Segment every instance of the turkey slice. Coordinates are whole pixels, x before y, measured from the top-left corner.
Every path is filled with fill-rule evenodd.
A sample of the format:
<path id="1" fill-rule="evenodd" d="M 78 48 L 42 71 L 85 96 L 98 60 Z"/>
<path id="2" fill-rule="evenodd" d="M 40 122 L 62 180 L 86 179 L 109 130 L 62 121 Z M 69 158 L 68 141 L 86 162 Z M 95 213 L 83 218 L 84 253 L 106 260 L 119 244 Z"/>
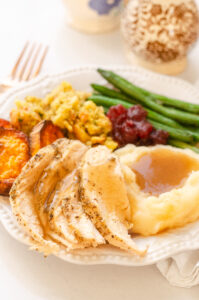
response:
<path id="1" fill-rule="evenodd" d="M 100 146 L 89 149 L 85 154 L 80 170 L 81 185 L 80 190 L 80 197 L 85 211 L 96 227 L 102 235 L 109 243 L 122 249 L 130 251 L 139 255 L 144 255 L 146 251 L 143 251 L 137 248 L 131 237 L 128 233 L 130 216 L 130 207 L 124 180 L 120 164 L 119 159 L 104 146 Z"/>
<path id="2" fill-rule="evenodd" d="M 79 242 L 70 227 L 67 220 L 62 213 L 61 200 L 59 196 L 62 184 L 62 179 L 73 171 L 77 167 L 78 163 L 83 155 L 88 148 L 79 141 L 70 141 L 66 139 L 61 139 L 55 142 L 58 149 L 57 155 L 53 159 L 50 163 L 43 171 L 42 175 L 39 180 L 36 187 L 34 192 L 35 202 L 35 206 L 40 218 L 42 224 L 45 229 L 45 234 L 57 242 L 65 246 L 68 250 L 78 248 L 80 248 Z"/>
<path id="3" fill-rule="evenodd" d="M 49 164 L 53 159 L 56 156 L 57 150 L 56 146 L 52 144 L 42 149 L 33 157 L 30 160 L 24 167 L 20 175 L 16 179 L 10 192 L 10 201 L 13 213 L 16 217 L 19 224 L 23 227 L 24 231 L 28 234 L 31 239 L 32 248 L 43 252 L 47 255 L 52 252 L 57 252 L 59 249 L 59 247 L 54 241 L 46 239 L 44 234 L 44 230 L 39 218 L 38 214 L 36 213 L 35 206 L 34 188 L 40 177 L 43 171 Z"/>
<path id="4" fill-rule="evenodd" d="M 66 217 L 74 233 L 82 247 L 95 247 L 101 244 L 106 244 L 104 239 L 91 221 L 85 213 L 83 209 L 82 204 L 79 199 L 79 178 L 76 170 L 75 170 L 64 179 L 63 184 L 60 195 L 60 197 L 62 200 L 62 204 L 64 216 Z"/>

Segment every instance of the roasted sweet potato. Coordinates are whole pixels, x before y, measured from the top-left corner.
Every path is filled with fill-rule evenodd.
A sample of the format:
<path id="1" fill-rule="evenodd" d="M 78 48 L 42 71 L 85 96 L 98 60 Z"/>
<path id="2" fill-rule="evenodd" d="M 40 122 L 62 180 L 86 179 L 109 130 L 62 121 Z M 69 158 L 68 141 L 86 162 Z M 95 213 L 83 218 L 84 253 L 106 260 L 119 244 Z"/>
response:
<path id="1" fill-rule="evenodd" d="M 20 174 L 21 170 L 26 163 L 30 157 L 30 153 L 29 144 L 27 136 L 23 133 L 14 129 L 9 129 L 0 127 L 0 194 L 4 195 L 8 195 L 10 189 L 16 177 Z"/>
<path id="2" fill-rule="evenodd" d="M 10 122 L 9 121 L 4 119 L 0 119 L 0 127 L 6 128 L 10 129 L 8 128 L 12 128 L 12 126 Z"/>
<path id="3" fill-rule="evenodd" d="M 31 154 L 32 156 L 36 154 L 39 150 L 40 149 L 52 143 L 56 140 L 64 137 L 64 135 L 61 129 L 62 128 L 60 128 L 52 123 L 52 121 L 48 120 L 44 120 L 35 126 L 30 134 L 30 148 Z"/>

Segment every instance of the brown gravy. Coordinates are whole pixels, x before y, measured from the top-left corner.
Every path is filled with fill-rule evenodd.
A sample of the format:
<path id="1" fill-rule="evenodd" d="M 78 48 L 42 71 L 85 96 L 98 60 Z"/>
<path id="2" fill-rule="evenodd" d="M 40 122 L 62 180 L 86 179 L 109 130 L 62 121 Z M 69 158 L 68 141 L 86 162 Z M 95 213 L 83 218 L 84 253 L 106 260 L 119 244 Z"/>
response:
<path id="1" fill-rule="evenodd" d="M 132 168 L 136 175 L 136 179 L 137 183 L 144 192 L 149 193 L 156 196 L 160 194 L 182 186 L 184 182 L 192 171 L 199 170 L 199 162 L 195 159 L 185 154 L 173 151 L 166 149 L 157 149 L 143 155 L 139 157 L 137 161 L 133 163 Z"/>

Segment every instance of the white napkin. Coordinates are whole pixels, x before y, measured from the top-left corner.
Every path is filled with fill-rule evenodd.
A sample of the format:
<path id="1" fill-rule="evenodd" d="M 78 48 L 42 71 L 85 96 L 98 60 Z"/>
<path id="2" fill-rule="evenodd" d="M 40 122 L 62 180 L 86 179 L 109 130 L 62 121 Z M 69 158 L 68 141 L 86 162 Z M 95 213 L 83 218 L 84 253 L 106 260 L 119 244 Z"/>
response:
<path id="1" fill-rule="evenodd" d="M 156 264 L 157 267 L 163 276 L 168 280 L 171 285 L 176 285 L 174 286 L 189 288 L 198 284 L 199 284 L 199 250 L 194 250 L 192 251 L 184 252 L 167 259 L 161 261 Z M 195 84 L 199 89 L 199 79 Z"/>
<path id="2" fill-rule="evenodd" d="M 168 280 L 171 285 L 176 285 L 174 286 L 189 288 L 195 285 L 199 284 L 199 250 L 193 250 L 195 251 L 184 252 L 186 253 L 181 253 L 172 257 L 161 261 L 156 264 L 157 267 L 163 276 Z"/>

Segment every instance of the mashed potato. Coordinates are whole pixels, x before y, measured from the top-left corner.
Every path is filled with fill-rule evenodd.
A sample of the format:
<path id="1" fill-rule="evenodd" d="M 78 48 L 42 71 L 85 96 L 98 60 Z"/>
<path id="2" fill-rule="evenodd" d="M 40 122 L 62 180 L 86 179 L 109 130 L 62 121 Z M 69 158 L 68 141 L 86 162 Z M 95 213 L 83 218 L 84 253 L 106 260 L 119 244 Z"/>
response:
<path id="1" fill-rule="evenodd" d="M 103 144 L 113 150 L 117 147 L 117 143 L 113 141 L 110 135 L 112 128 L 110 120 L 106 116 L 102 107 L 96 106 L 96 104 L 91 101 L 85 101 L 90 94 L 74 90 L 69 83 L 63 82 L 44 98 L 43 100 L 35 97 L 26 97 L 24 101 L 16 100 L 16 107 L 11 112 L 10 116 L 12 125 L 16 128 L 28 134 L 29 134 L 34 126 L 42 120 L 51 120 L 54 124 L 67 131 L 69 137 L 78 139 L 88 145 L 92 145 Z"/>
<path id="2" fill-rule="evenodd" d="M 129 145 L 114 152 L 120 157 L 120 159 L 125 177 L 128 195 L 131 205 L 133 232 L 146 236 L 156 234 L 164 230 L 183 226 L 190 222 L 196 221 L 199 217 L 199 155 L 189 150 L 182 150 L 168 146 L 140 147 L 136 147 L 132 145 Z M 159 154 L 152 160 L 150 154 L 155 151 Z M 159 153 L 163 153 L 162 162 L 160 160 Z"/>

